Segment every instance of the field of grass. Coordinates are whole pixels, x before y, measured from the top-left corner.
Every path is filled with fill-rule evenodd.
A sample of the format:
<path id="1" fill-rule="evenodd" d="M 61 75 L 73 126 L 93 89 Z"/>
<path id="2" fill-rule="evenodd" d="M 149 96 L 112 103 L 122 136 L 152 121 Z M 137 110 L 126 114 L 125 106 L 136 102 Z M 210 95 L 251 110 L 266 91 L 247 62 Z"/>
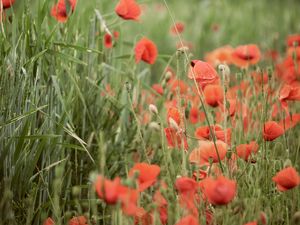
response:
<path id="1" fill-rule="evenodd" d="M 0 224 L 51 225 L 50 216 L 56 225 L 115 224 L 166 224 L 170 225 L 199 224 L 229 225 L 258 224 L 300 224 L 300 103 L 300 2 L 296 0 L 250 0 L 128 0 L 138 4 L 142 11 L 138 20 L 124 19 L 115 12 L 118 0 L 77 0 L 76 6 L 71 5 L 74 0 L 59 0 L 64 6 L 66 21 L 62 22 L 53 16 L 53 6 L 59 1 L 53 0 L 0 0 L 0 151 Z M 151 40 L 157 48 L 158 53 L 154 64 L 136 60 L 136 45 L 144 36 Z M 207 56 L 210 51 L 230 44 L 230 61 L 219 61 L 215 55 L 212 63 Z M 256 52 L 237 52 L 237 47 L 252 44 L 260 50 L 257 62 L 250 63 Z M 105 35 L 119 33 L 109 48 L 105 44 Z M 250 65 L 240 66 L 231 57 L 235 54 Z M 183 32 L 170 30 L 179 21 L 185 26 Z M 199 70 L 205 72 L 197 74 L 193 60 L 203 61 Z M 278 179 L 274 178 L 277 173 L 286 168 L 291 169 Z M 218 76 L 203 82 L 198 76 L 207 76 L 213 74 Z M 296 37 L 293 43 L 286 43 L 292 33 Z M 197 128 L 204 128 L 201 134 L 195 132 Z M 239 145 L 253 143 L 249 148 Z M 201 69 L 209 65 L 210 70 Z M 3 7 L 14 2 L 9 8 Z"/>

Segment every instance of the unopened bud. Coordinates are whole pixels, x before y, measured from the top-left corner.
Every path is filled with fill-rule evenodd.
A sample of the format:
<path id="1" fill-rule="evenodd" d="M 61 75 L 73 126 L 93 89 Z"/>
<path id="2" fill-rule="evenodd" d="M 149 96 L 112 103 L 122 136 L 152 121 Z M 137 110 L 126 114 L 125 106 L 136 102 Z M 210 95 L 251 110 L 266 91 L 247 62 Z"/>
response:
<path id="1" fill-rule="evenodd" d="M 230 69 L 227 65 L 223 64 L 220 64 L 218 67 L 219 70 L 223 75 L 228 76 L 230 75 Z"/>
<path id="2" fill-rule="evenodd" d="M 154 104 L 150 104 L 149 107 L 149 111 L 154 114 L 157 115 L 158 114 L 158 110 L 156 106 Z"/>
<path id="3" fill-rule="evenodd" d="M 178 131 L 180 129 L 178 124 L 177 123 L 174 119 L 170 117 L 169 120 L 170 127 L 176 129 Z"/>
<path id="4" fill-rule="evenodd" d="M 169 71 L 167 71 L 165 75 L 165 79 L 167 83 L 171 78 L 172 76 L 172 73 Z"/>
<path id="5" fill-rule="evenodd" d="M 156 122 L 150 122 L 149 127 L 149 128 L 153 130 L 158 131 L 160 130 L 160 125 Z"/>

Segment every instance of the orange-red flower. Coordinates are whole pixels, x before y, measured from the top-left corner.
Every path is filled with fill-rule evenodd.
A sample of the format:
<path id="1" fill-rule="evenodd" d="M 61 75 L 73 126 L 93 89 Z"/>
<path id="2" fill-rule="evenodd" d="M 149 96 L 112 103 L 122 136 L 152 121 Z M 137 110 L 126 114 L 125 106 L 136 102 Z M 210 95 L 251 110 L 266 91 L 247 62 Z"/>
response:
<path id="1" fill-rule="evenodd" d="M 122 18 L 126 20 L 138 20 L 141 13 L 141 9 L 139 5 L 137 4 L 135 0 L 120 0 L 118 4 L 116 5 L 115 10 L 116 14 Z"/>
<path id="2" fill-rule="evenodd" d="M 136 163 L 133 167 L 129 172 L 129 176 L 133 176 L 135 172 L 138 172 L 139 176 L 138 174 L 139 191 L 142 191 L 153 185 L 157 180 L 157 178 L 160 173 L 160 167 L 157 165 L 152 165 L 145 163 Z"/>
<path id="3" fill-rule="evenodd" d="M 225 133 L 226 132 L 226 134 L 227 144 L 230 144 L 231 140 L 231 129 L 229 128 L 228 127 L 225 132 L 225 130 L 224 131 L 222 127 L 218 125 L 213 125 L 215 126 L 211 126 L 211 130 L 213 131 L 212 135 L 216 135 L 215 136 L 217 139 L 222 141 L 225 142 Z M 213 140 L 211 136 L 209 126 L 201 126 L 203 127 L 198 127 L 195 132 L 195 136 L 200 139 Z"/>
<path id="4" fill-rule="evenodd" d="M 88 223 L 86 217 L 82 216 L 77 216 L 79 217 L 74 217 L 69 221 L 69 225 L 88 225 Z"/>
<path id="5" fill-rule="evenodd" d="M 178 132 L 175 128 L 169 127 L 168 127 L 164 129 L 164 130 L 166 137 L 168 145 L 168 146 L 173 148 L 176 147 L 181 148 L 183 143 L 183 147 L 186 151 L 188 148 L 188 146 L 187 139 L 184 133 L 180 132 Z"/>
<path id="6" fill-rule="evenodd" d="M 66 22 L 68 18 L 68 16 L 70 12 L 67 12 L 66 1 L 64 0 L 59 0 L 59 2 L 55 5 L 52 7 L 51 14 L 58 22 Z M 76 0 L 68 0 L 69 5 L 70 5 L 71 11 L 72 13 L 75 9 L 76 3 Z"/>
<path id="7" fill-rule="evenodd" d="M 291 47 L 295 45 L 300 46 L 300 34 L 292 34 L 294 35 L 290 35 L 288 36 L 286 41 L 287 45 L 287 46 Z"/>
<path id="8" fill-rule="evenodd" d="M 113 46 L 113 41 L 117 40 L 119 36 L 119 33 L 116 31 L 113 32 L 113 38 L 110 34 L 106 33 L 104 36 L 104 40 L 103 38 L 104 44 L 104 46 L 107 48 L 112 48 Z"/>
<path id="9" fill-rule="evenodd" d="M 135 49 L 135 57 L 136 63 L 139 63 L 141 60 L 145 62 L 150 64 L 154 64 L 156 60 L 158 52 L 157 49 L 156 45 L 150 40 L 144 37 L 136 44 Z"/>
<path id="10" fill-rule="evenodd" d="M 0 0 L 2 1 L 3 9 L 5 9 L 9 8 L 14 4 L 15 0 Z"/>
<path id="11" fill-rule="evenodd" d="M 288 167 L 278 172 L 272 179 L 276 184 L 279 191 L 286 191 L 295 187 L 299 185 L 300 183 L 300 177 L 295 168 L 291 167 Z"/>
<path id="12" fill-rule="evenodd" d="M 273 121 L 269 121 L 264 124 L 263 132 L 263 136 L 265 141 L 271 141 L 275 139 L 284 134 L 284 130 L 282 126 L 280 126 L 277 122 Z"/>
<path id="13" fill-rule="evenodd" d="M 222 141 L 218 140 L 216 142 L 217 151 L 214 144 L 212 141 L 199 141 L 199 147 L 195 149 L 190 153 L 189 157 L 189 161 L 192 163 L 201 164 L 199 165 L 205 164 L 209 164 L 210 159 L 214 163 L 219 162 L 218 155 L 218 153 L 221 161 L 225 158 L 227 151 L 227 144 Z"/>
<path id="14" fill-rule="evenodd" d="M 160 95 L 163 95 L 164 91 L 162 85 L 158 84 L 153 84 L 152 87 L 153 90 Z"/>
<path id="15" fill-rule="evenodd" d="M 175 24 L 171 26 L 170 30 L 171 34 L 176 35 L 177 35 L 177 31 L 179 33 L 182 33 L 183 32 L 185 27 L 184 23 L 180 22 L 176 22 Z"/>
<path id="16" fill-rule="evenodd" d="M 261 55 L 259 48 L 258 49 L 257 45 L 251 44 L 247 45 L 244 45 L 236 47 L 232 54 L 232 61 L 236 66 L 244 68 L 244 67 L 248 67 L 249 65 L 253 65 L 259 62 Z"/>
<path id="17" fill-rule="evenodd" d="M 102 176 L 98 176 L 96 181 L 95 184 L 95 188 L 99 198 L 103 199 L 107 204 L 116 204 L 119 199 L 119 188 L 121 184 L 120 183 L 120 178 L 116 177 L 113 181 L 106 179 Z"/>
<path id="18" fill-rule="evenodd" d="M 227 45 L 222 47 L 221 47 L 214 50 L 210 52 L 205 55 L 205 60 L 212 65 L 215 66 L 221 63 L 225 63 L 228 65 L 232 63 L 232 61 L 231 56 L 234 49 L 231 46 Z"/>
<path id="19" fill-rule="evenodd" d="M 253 222 L 249 222 L 243 225 L 257 225 L 257 222 L 255 221 L 251 221 Z"/>
<path id="20" fill-rule="evenodd" d="M 180 125 L 181 121 L 181 115 L 179 111 L 176 107 L 170 107 L 169 109 L 168 107 L 167 116 L 167 120 L 170 126 L 170 118 L 171 118 L 175 121 L 178 126 Z"/>
<path id="21" fill-rule="evenodd" d="M 200 113 L 198 108 L 196 107 L 191 107 L 189 114 L 189 121 L 193 124 L 197 123 L 199 121 Z"/>
<path id="22" fill-rule="evenodd" d="M 193 80 L 195 78 L 196 80 L 200 85 L 203 89 L 207 84 L 215 84 L 217 83 L 219 79 L 218 75 L 216 71 L 209 63 L 201 61 L 202 60 L 193 60 L 191 63 L 190 69 L 188 75 L 189 78 Z"/>
<path id="23" fill-rule="evenodd" d="M 224 99 L 224 92 L 222 87 L 220 86 L 222 85 L 207 85 L 204 89 L 204 97 L 207 104 L 213 107 L 216 107 L 222 104 Z"/>
<path id="24" fill-rule="evenodd" d="M 248 144 L 241 144 L 236 147 L 237 154 L 238 156 L 246 161 L 248 161 L 249 156 L 253 153 L 257 153 L 258 149 L 259 149 L 259 145 L 254 141 L 252 141 Z"/>
<path id="25" fill-rule="evenodd" d="M 180 219 L 175 225 L 199 225 L 198 219 L 194 216 L 193 215 L 190 215 L 186 216 Z"/>
<path id="26" fill-rule="evenodd" d="M 55 222 L 51 219 L 53 218 L 48 217 L 44 222 L 43 225 L 55 225 Z"/>
<path id="27" fill-rule="evenodd" d="M 202 181 L 203 192 L 204 194 L 207 198 L 210 203 L 216 205 L 221 205 L 228 204 L 235 197 L 236 193 L 236 182 L 233 180 L 228 179 L 223 176 L 219 176 L 216 180 L 210 177 L 207 178 Z"/>

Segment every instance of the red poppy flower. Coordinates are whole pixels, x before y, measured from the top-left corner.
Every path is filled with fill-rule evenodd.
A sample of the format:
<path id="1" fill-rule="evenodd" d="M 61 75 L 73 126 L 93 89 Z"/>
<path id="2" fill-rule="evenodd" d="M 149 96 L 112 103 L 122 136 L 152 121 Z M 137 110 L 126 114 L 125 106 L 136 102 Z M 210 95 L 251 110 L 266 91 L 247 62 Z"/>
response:
<path id="1" fill-rule="evenodd" d="M 173 80 L 168 83 L 169 84 L 172 92 L 176 94 L 179 92 L 181 94 L 186 94 L 188 90 L 189 87 L 188 86 L 183 80 L 175 79 L 171 79 Z"/>
<path id="2" fill-rule="evenodd" d="M 233 180 L 228 179 L 223 176 L 219 176 L 216 180 L 210 177 L 207 178 L 202 181 L 203 192 L 204 194 L 207 198 L 210 203 L 216 205 L 224 205 L 229 203 L 235 197 L 236 193 L 236 182 Z"/>
<path id="3" fill-rule="evenodd" d="M 139 173 L 138 178 L 139 187 L 139 191 L 143 191 L 154 184 L 157 180 L 157 178 L 160 173 L 160 167 L 156 165 L 152 165 L 145 163 L 136 163 L 133 168 L 129 171 L 129 176 L 133 176 L 135 172 L 138 172 Z"/>
<path id="4" fill-rule="evenodd" d="M 180 22 L 176 22 L 175 25 L 171 26 L 170 30 L 171 34 L 176 35 L 177 35 L 177 31 L 179 33 L 182 33 L 183 32 L 185 27 L 184 23 Z"/>
<path id="5" fill-rule="evenodd" d="M 237 154 L 238 156 L 246 161 L 248 161 L 249 156 L 253 153 L 257 153 L 259 146 L 255 141 L 252 141 L 248 144 L 241 144 L 236 147 Z"/>
<path id="6" fill-rule="evenodd" d="M 138 190 L 129 188 L 121 185 L 120 187 L 119 185 L 119 198 L 121 202 L 122 208 L 123 213 L 129 216 L 137 216 L 137 215 L 142 208 L 141 208 L 137 206 L 137 202 L 139 197 L 139 192 Z"/>
<path id="7" fill-rule="evenodd" d="M 205 100 L 207 104 L 213 107 L 216 107 L 222 104 L 224 99 L 224 92 L 222 87 L 220 86 L 222 85 L 207 85 L 204 89 L 204 94 Z"/>
<path id="8" fill-rule="evenodd" d="M 177 124 L 179 126 L 181 122 L 181 115 L 179 111 L 176 107 L 170 107 L 169 109 L 168 107 L 167 116 L 167 120 L 170 126 L 170 124 L 169 119 L 172 118 Z"/>
<path id="9" fill-rule="evenodd" d="M 214 50 L 210 52 L 205 55 L 205 60 L 212 65 L 215 66 L 221 63 L 225 63 L 228 65 L 232 63 L 232 61 L 231 56 L 234 49 L 231 46 L 227 45 L 222 47 L 221 47 Z"/>
<path id="10" fill-rule="evenodd" d="M 231 140 L 231 129 L 229 128 L 225 131 L 222 127 L 218 125 L 213 125 L 215 126 L 211 126 L 213 133 L 217 139 L 222 141 L 225 142 L 225 132 L 226 132 L 227 145 L 228 144 L 230 144 Z M 203 127 L 198 127 L 195 132 L 195 136 L 200 139 L 212 140 L 212 138 L 210 132 L 209 126 L 201 126 Z"/>
<path id="11" fill-rule="evenodd" d="M 160 94 L 158 95 L 163 95 L 164 91 L 162 85 L 158 84 L 153 84 L 152 87 L 153 90 L 157 92 L 156 93 Z"/>
<path id="12" fill-rule="evenodd" d="M 158 52 L 157 49 L 156 45 L 150 40 L 144 37 L 136 44 L 135 49 L 135 57 L 136 63 L 139 63 L 141 60 L 145 62 L 150 64 L 154 64 L 156 60 Z"/>
<path id="13" fill-rule="evenodd" d="M 55 5 L 52 7 L 51 14 L 58 22 L 62 22 L 62 23 L 67 21 L 69 12 L 67 12 L 66 1 L 64 0 L 59 0 L 59 2 Z M 69 3 L 71 8 L 71 12 L 73 12 L 75 9 L 76 4 L 76 0 L 68 0 L 68 4 Z"/>
<path id="14" fill-rule="evenodd" d="M 169 127 L 168 127 L 164 129 L 164 130 L 166 137 L 168 145 L 168 146 L 173 148 L 176 147 L 181 148 L 183 142 L 183 147 L 186 151 L 188 149 L 188 145 L 186 136 L 181 132 L 178 132 L 175 128 Z"/>
<path id="15" fill-rule="evenodd" d="M 199 225 L 199 223 L 196 217 L 192 215 L 187 215 L 189 216 L 186 216 L 180 219 L 175 225 Z"/>
<path id="16" fill-rule="evenodd" d="M 48 217 L 44 222 L 43 225 L 55 225 L 55 222 L 51 219 L 53 218 Z"/>
<path id="17" fill-rule="evenodd" d="M 199 109 L 196 107 L 191 107 L 189 114 L 189 120 L 192 124 L 196 124 L 199 120 L 200 114 Z"/>
<path id="18" fill-rule="evenodd" d="M 107 48 L 112 48 L 113 46 L 113 40 L 117 40 L 119 36 L 119 33 L 116 31 L 113 32 L 113 38 L 110 34 L 106 33 L 104 36 L 104 46 Z"/>
<path id="19" fill-rule="evenodd" d="M 278 189 L 278 190 L 283 192 L 293 188 L 299 185 L 300 183 L 300 177 L 295 168 L 291 167 L 288 167 L 284 169 L 278 172 L 272 179 L 276 184 Z"/>
<path id="20" fill-rule="evenodd" d="M 294 127 L 295 126 L 300 122 L 300 113 L 296 113 L 298 114 L 288 115 L 286 118 L 279 122 L 279 125 L 285 130 L 287 130 Z"/>
<path id="21" fill-rule="evenodd" d="M 96 181 L 95 184 L 95 188 L 99 198 L 103 199 L 107 204 L 113 204 L 117 203 L 119 196 L 120 178 L 116 177 L 113 181 L 106 179 L 102 176 L 98 176 Z"/>
<path id="22" fill-rule="evenodd" d="M 141 13 L 141 9 L 139 5 L 137 4 L 135 0 L 120 0 L 118 4 L 116 5 L 115 10 L 116 14 L 122 18 L 126 20 L 138 20 Z"/>
<path id="23" fill-rule="evenodd" d="M 3 9 L 5 9 L 9 8 L 14 4 L 15 0 L 0 0 L 2 1 Z"/>
<path id="24" fill-rule="evenodd" d="M 259 62 L 261 54 L 259 48 L 256 46 L 258 45 L 250 44 L 249 45 L 245 45 L 239 46 L 233 51 L 232 56 L 232 61 L 236 66 L 244 68 L 244 67 L 248 67 L 249 65 L 253 65 Z"/>
<path id="25" fill-rule="evenodd" d="M 243 225 L 255 225 L 259 224 L 255 221 L 251 221 L 253 222 L 249 222 Z"/>
<path id="26" fill-rule="evenodd" d="M 300 84 L 298 83 L 296 83 L 292 85 L 285 84 L 281 89 L 279 95 L 279 100 L 282 101 L 292 100 L 296 101 L 300 101 Z"/>
<path id="27" fill-rule="evenodd" d="M 277 122 L 273 121 L 269 121 L 264 124 L 263 132 L 263 136 L 265 141 L 271 141 L 275 139 L 284 134 L 284 130 L 282 126 L 280 126 Z"/>
<path id="28" fill-rule="evenodd" d="M 79 217 L 74 217 L 69 221 L 69 225 L 88 225 L 87 219 L 83 216 L 77 216 Z"/>
<path id="29" fill-rule="evenodd" d="M 216 71 L 209 63 L 198 60 L 194 60 L 191 62 L 191 66 L 188 75 L 189 78 L 193 80 L 195 78 L 196 80 L 200 85 L 203 89 L 207 84 L 215 84 L 217 83 L 219 79 L 218 75 Z"/>
<path id="30" fill-rule="evenodd" d="M 290 35 L 287 37 L 286 44 L 287 42 L 287 46 L 291 47 L 294 46 L 295 43 L 297 46 L 300 46 L 300 34 L 292 34 L 294 35 Z"/>
<path id="31" fill-rule="evenodd" d="M 220 160 L 222 160 L 225 158 L 227 151 L 227 144 L 222 141 L 218 140 L 216 141 L 217 151 L 214 144 L 212 141 L 199 141 L 199 147 L 195 149 L 190 153 L 189 157 L 189 161 L 192 163 L 200 164 L 201 165 L 205 164 L 209 164 L 209 160 L 212 160 L 213 163 L 219 162 L 218 155 L 219 153 Z M 218 150 L 218 154 L 217 153 Z"/>

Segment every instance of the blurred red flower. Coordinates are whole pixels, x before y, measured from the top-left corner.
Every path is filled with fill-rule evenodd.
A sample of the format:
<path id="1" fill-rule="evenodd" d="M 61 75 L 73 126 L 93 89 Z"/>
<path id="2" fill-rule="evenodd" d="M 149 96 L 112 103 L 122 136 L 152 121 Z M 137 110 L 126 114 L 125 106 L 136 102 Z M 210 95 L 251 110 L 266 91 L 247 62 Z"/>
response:
<path id="1" fill-rule="evenodd" d="M 55 5 L 52 8 L 51 13 L 52 17 L 54 17 L 58 22 L 62 22 L 62 23 L 67 21 L 69 12 L 67 12 L 66 1 L 64 0 L 59 0 L 59 2 Z M 76 0 L 68 0 L 69 5 L 70 4 L 71 11 L 72 13 L 75 9 L 76 4 Z"/>
<path id="2" fill-rule="evenodd" d="M 141 9 L 139 5 L 137 4 L 135 0 L 120 0 L 118 4 L 116 5 L 115 10 L 116 14 L 122 18 L 126 20 L 138 20 L 141 13 Z"/>
<path id="3" fill-rule="evenodd" d="M 299 185 L 300 183 L 300 177 L 295 168 L 291 167 L 288 167 L 278 172 L 272 179 L 276 184 L 278 189 L 278 190 L 283 192 L 293 188 Z"/>
<path id="4" fill-rule="evenodd" d="M 282 126 L 280 126 L 277 122 L 273 121 L 269 121 L 265 123 L 263 129 L 263 137 L 265 141 L 271 141 L 275 139 L 284 134 L 284 130 Z"/>
<path id="5" fill-rule="evenodd" d="M 69 221 L 69 225 L 88 225 L 87 219 L 83 216 L 77 216 L 79 217 L 74 217 Z"/>
<path id="6" fill-rule="evenodd" d="M 260 59 L 261 55 L 260 51 L 257 45 L 251 44 L 247 45 L 243 45 L 236 47 L 232 54 L 232 62 L 237 66 L 243 68 L 250 66 L 248 65 L 253 65 L 258 63 Z"/>
<path id="7" fill-rule="evenodd" d="M 120 34 L 116 31 L 113 32 L 113 38 L 110 34 L 106 33 L 104 36 L 104 40 L 103 38 L 104 44 L 104 46 L 107 48 L 112 48 L 113 46 L 113 41 L 116 41 L 118 39 L 119 35 Z"/>
<path id="8" fill-rule="evenodd" d="M 236 193 L 236 182 L 233 180 L 228 179 L 223 176 L 219 176 L 218 178 L 214 179 L 210 177 L 206 178 L 202 181 L 202 186 L 204 195 L 205 195 L 210 203 L 216 205 L 224 205 L 229 203 L 235 197 Z"/>
<path id="9" fill-rule="evenodd" d="M 139 191 L 143 191 L 154 184 L 157 180 L 157 178 L 160 173 L 160 167 L 157 165 L 153 165 L 145 163 L 137 163 L 130 169 L 129 174 L 130 177 L 134 176 L 134 172 L 138 172 L 138 178 L 139 188 L 138 186 Z"/>
<path id="10" fill-rule="evenodd" d="M 158 52 L 157 49 L 156 45 L 150 40 L 144 37 L 137 43 L 134 50 L 135 52 L 135 57 L 136 63 L 139 63 L 141 60 L 145 62 L 150 64 L 154 64 L 156 60 Z"/>
<path id="11" fill-rule="evenodd" d="M 3 9 L 5 9 L 9 8 L 14 4 L 15 0 L 0 0 L 2 1 Z"/>

